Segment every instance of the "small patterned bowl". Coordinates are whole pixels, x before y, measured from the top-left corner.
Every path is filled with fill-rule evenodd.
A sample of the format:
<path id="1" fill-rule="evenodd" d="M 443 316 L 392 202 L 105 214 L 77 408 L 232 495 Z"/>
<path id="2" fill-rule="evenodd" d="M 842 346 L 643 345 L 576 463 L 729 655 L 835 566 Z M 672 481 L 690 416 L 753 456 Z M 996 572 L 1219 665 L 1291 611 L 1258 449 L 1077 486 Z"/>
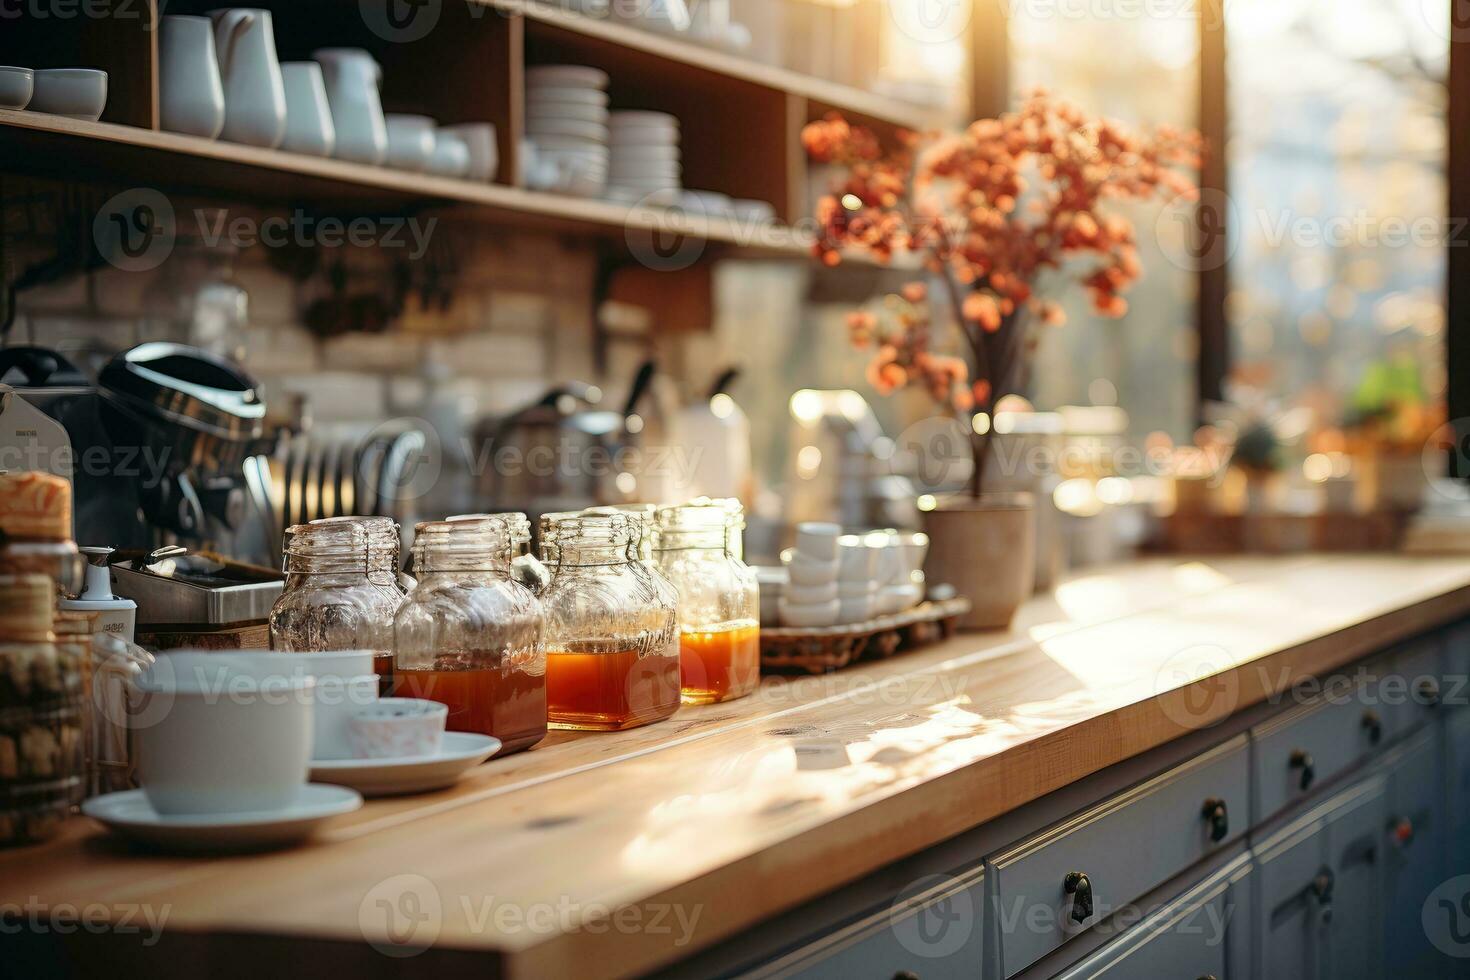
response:
<path id="1" fill-rule="evenodd" d="M 390 759 L 436 756 L 440 751 L 447 722 L 448 706 L 436 701 L 406 698 L 385 698 L 354 711 L 348 723 L 348 736 L 355 757 L 365 759 Z"/>

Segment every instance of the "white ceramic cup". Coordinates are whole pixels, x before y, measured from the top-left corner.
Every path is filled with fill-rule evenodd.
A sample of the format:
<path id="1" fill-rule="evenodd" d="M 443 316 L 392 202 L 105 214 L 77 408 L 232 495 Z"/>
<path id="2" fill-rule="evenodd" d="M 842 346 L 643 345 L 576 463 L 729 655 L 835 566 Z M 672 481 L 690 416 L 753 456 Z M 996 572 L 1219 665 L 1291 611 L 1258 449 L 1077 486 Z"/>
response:
<path id="1" fill-rule="evenodd" d="M 31 101 L 34 88 L 34 74 L 31 68 L 13 66 L 0 66 L 0 109 L 21 110 L 25 109 Z"/>
<path id="2" fill-rule="evenodd" d="M 319 157 L 331 157 L 336 145 L 336 132 L 326 94 L 321 67 L 317 62 L 288 62 L 281 65 L 287 106 L 287 122 L 285 135 L 280 148 L 288 151 Z"/>
<path id="3" fill-rule="evenodd" d="M 370 707 L 360 708 L 353 712 L 348 723 L 348 735 L 354 756 L 358 758 L 382 759 L 415 758 L 437 755 L 440 751 L 447 723 L 448 707 L 442 703 L 425 699 L 387 698 Z"/>
<path id="4" fill-rule="evenodd" d="M 33 73 L 33 93 L 27 108 L 31 111 L 54 114 L 85 121 L 98 121 L 105 109 L 108 92 L 108 73 L 102 70 L 86 68 L 40 69 Z"/>
<path id="5" fill-rule="evenodd" d="M 293 804 L 307 781 L 312 747 L 316 679 L 284 667 L 275 654 L 180 653 L 161 656 L 137 681 L 130 721 L 136 748 L 138 779 L 154 809 L 161 814 L 203 814 L 277 811 Z"/>
<path id="6" fill-rule="evenodd" d="M 466 175 L 469 179 L 484 182 L 494 181 L 497 172 L 499 160 L 496 127 L 489 123 L 465 123 L 442 127 L 440 131 L 450 133 L 464 141 L 469 151 L 470 159 L 469 169 Z"/>
<path id="7" fill-rule="evenodd" d="M 452 177 L 465 177 L 469 174 L 471 159 L 469 146 L 461 136 L 448 130 L 440 130 L 437 134 L 428 166 L 428 172 L 437 176 Z"/>
<path id="8" fill-rule="evenodd" d="M 385 117 L 388 139 L 388 149 L 385 162 L 388 167 L 416 173 L 427 171 L 434 154 L 436 145 L 436 121 L 430 117 L 422 115 L 389 113 Z"/>
<path id="9" fill-rule="evenodd" d="M 207 17 L 170 15 L 161 18 L 159 41 L 160 85 L 159 99 L 161 127 L 166 131 L 216 139 L 224 126 L 226 105 L 216 48 L 214 23 Z"/>
<path id="10" fill-rule="evenodd" d="M 357 709 L 375 704 L 379 696 L 379 679 L 373 671 L 374 652 L 369 650 L 310 652 L 301 653 L 278 651 L 273 653 L 286 671 L 313 677 L 317 680 L 313 721 L 312 760 L 341 760 L 353 757 L 348 735 L 348 720 Z"/>
<path id="11" fill-rule="evenodd" d="M 831 562 L 836 560 L 838 555 L 838 539 L 841 535 L 841 527 L 836 523 L 804 522 L 797 524 L 795 546 L 797 553 L 821 562 Z"/>
<path id="12" fill-rule="evenodd" d="M 287 121 L 287 108 L 282 73 L 276 49 L 271 11 L 259 8 L 232 8 L 209 11 L 214 27 L 216 49 L 225 99 L 225 121 L 219 137 L 227 141 L 269 148 L 277 148 L 284 138 Z"/>

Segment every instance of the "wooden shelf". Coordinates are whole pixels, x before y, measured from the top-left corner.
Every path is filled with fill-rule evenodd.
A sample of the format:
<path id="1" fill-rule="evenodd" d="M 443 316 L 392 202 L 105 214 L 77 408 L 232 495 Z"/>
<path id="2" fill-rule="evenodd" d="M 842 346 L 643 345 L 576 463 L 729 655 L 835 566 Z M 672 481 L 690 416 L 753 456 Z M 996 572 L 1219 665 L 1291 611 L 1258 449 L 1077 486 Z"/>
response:
<path id="1" fill-rule="evenodd" d="M 44 176 L 105 177 L 107 184 L 121 186 L 134 182 L 163 191 L 271 204 L 309 202 L 313 210 L 387 211 L 391 213 L 450 207 L 467 217 L 520 227 L 530 226 L 625 240 L 630 249 L 661 246 L 665 255 L 679 237 L 701 240 L 754 255 L 797 256 L 807 254 L 811 245 L 797 230 L 776 224 L 762 225 L 714 216 L 705 217 L 673 209 L 634 206 L 421 174 L 113 124 L 84 122 L 45 114 L 0 110 L 0 142 L 8 170 Z"/>
<path id="2" fill-rule="evenodd" d="M 506 12 L 523 15 L 528 21 L 549 30 L 582 37 L 705 72 L 811 100 L 825 106 L 875 122 L 918 130 L 943 124 L 940 112 L 933 108 L 875 94 L 860 89 L 767 64 L 675 36 L 651 31 L 626 24 L 562 10 L 551 4 L 534 0 L 475 0 Z M 535 33 L 538 28 L 528 26 L 528 33 Z"/>

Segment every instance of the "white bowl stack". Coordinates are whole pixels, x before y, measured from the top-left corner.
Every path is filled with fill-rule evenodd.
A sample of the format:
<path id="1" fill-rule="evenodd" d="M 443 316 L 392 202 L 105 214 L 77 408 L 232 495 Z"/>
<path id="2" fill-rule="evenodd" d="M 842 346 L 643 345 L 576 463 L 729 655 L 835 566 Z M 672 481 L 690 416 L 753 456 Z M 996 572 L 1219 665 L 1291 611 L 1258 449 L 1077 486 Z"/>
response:
<path id="1" fill-rule="evenodd" d="M 779 599 L 779 612 L 782 623 L 788 627 L 823 627 L 835 625 L 840 621 L 841 604 L 839 600 L 839 539 L 842 531 L 838 525 L 813 522 L 798 524 L 795 549 L 782 555 L 789 579 Z"/>
<path id="2" fill-rule="evenodd" d="M 668 113 L 648 111 L 616 111 L 610 117 L 611 160 L 609 178 L 608 196 L 631 203 L 677 204 L 680 199 L 682 171 L 680 149 L 680 130 L 677 118 Z"/>
<path id="3" fill-rule="evenodd" d="M 526 182 L 531 188 L 591 197 L 603 195 L 609 172 L 608 75 L 599 68 L 569 65 L 543 65 L 526 69 L 526 138 L 532 145 L 536 165 L 527 175 Z"/>

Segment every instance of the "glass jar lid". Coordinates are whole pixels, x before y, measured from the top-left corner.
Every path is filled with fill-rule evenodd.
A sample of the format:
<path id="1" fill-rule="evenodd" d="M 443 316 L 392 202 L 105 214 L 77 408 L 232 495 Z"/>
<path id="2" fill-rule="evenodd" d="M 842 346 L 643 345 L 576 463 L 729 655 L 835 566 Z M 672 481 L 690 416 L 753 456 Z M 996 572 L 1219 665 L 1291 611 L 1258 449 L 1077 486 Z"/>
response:
<path id="1" fill-rule="evenodd" d="M 416 525 L 413 548 L 414 566 L 418 572 L 451 571 L 495 571 L 507 568 L 510 540 L 507 524 L 501 517 L 488 515 L 460 515 L 444 521 L 426 522 Z"/>
<path id="2" fill-rule="evenodd" d="M 631 550 L 637 536 L 636 526 L 629 515 L 621 513 L 590 513 L 583 511 L 545 514 L 541 519 L 541 542 L 544 561 L 561 565 L 589 565 L 623 563 L 631 560 Z"/>

